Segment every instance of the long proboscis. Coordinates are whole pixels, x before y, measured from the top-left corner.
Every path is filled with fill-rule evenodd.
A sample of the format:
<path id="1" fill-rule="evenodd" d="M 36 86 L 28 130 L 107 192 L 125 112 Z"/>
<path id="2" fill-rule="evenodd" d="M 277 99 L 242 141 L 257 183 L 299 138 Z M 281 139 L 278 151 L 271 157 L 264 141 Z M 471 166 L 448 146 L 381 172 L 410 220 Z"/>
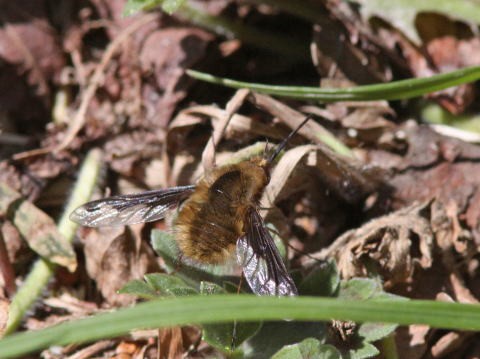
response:
<path id="1" fill-rule="evenodd" d="M 302 123 L 294 130 L 279 144 L 277 146 L 274 151 L 270 156 L 267 161 L 268 161 L 268 164 L 271 164 L 279 154 L 286 146 L 288 142 L 294 135 L 298 133 L 298 132 L 309 120 L 313 118 L 313 116 L 312 115 L 308 115 Z"/>

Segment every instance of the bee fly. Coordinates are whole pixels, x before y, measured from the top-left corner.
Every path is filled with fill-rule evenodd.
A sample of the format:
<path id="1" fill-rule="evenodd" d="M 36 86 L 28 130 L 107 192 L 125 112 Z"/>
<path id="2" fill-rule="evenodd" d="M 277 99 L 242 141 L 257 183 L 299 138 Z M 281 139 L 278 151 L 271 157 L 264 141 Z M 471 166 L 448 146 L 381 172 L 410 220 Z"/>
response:
<path id="1" fill-rule="evenodd" d="M 70 219 L 82 225 L 93 227 L 123 225 L 160 220 L 165 216 L 166 212 L 180 205 L 178 216 L 175 223 L 175 238 L 182 253 L 187 257 L 200 263 L 211 264 L 223 264 L 236 248 L 237 260 L 243 269 L 243 273 L 252 291 L 258 295 L 297 295 L 297 290 L 276 247 L 275 243 L 258 211 L 260 198 L 270 179 L 270 172 L 273 161 L 285 147 L 287 143 L 310 118 L 309 116 L 281 142 L 269 156 L 254 157 L 239 163 L 215 168 L 208 173 L 194 185 L 182 186 L 128 195 L 120 195 L 89 202 L 78 208 L 71 214 Z"/>

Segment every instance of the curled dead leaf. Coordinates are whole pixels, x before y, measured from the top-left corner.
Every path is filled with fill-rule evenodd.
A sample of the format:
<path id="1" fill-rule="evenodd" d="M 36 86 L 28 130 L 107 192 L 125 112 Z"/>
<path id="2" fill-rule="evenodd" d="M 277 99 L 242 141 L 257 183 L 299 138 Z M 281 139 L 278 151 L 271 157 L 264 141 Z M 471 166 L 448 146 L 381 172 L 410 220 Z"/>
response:
<path id="1" fill-rule="evenodd" d="M 416 262 L 423 268 L 429 268 L 432 264 L 433 234 L 430 222 L 422 212 L 430 206 L 430 202 L 415 204 L 392 213 L 375 219 L 356 229 L 348 231 L 337 239 L 330 247 L 312 256 L 321 260 L 331 257 L 336 258 L 341 275 L 345 278 L 350 278 L 356 276 L 365 276 L 368 272 L 368 267 L 373 261 L 391 285 L 397 282 L 403 282 L 412 275 Z"/>
<path id="2" fill-rule="evenodd" d="M 76 257 L 71 244 L 58 231 L 55 222 L 44 212 L 31 203 L 23 199 L 20 194 L 3 183 L 0 183 L 0 214 L 2 214 L 13 223 L 32 250 L 36 252 L 41 256 L 49 261 L 68 268 L 70 271 L 74 271 L 77 265 Z"/>
<path id="3" fill-rule="evenodd" d="M 142 278 L 144 274 L 150 271 L 159 271 L 153 254 L 146 244 L 139 239 L 139 234 L 126 227 L 120 227 L 118 228 L 101 228 L 97 230 L 90 230 L 85 239 L 85 247 L 86 265 L 89 276 L 95 280 L 98 288 L 108 303 L 115 305 L 125 305 L 133 303 L 135 299 L 132 295 L 118 294 L 117 291 L 130 280 Z"/>
<path id="4" fill-rule="evenodd" d="M 375 172 L 368 168 L 362 166 L 356 161 L 336 154 L 322 146 L 314 145 L 305 145 L 296 147 L 286 152 L 279 161 L 272 173 L 271 180 L 267 187 L 264 195 L 262 199 L 262 203 L 273 203 L 289 196 L 292 192 L 297 192 L 303 189 L 306 183 L 305 179 L 306 171 L 314 171 L 325 183 L 329 189 L 333 191 L 348 203 L 354 203 L 358 201 L 374 191 L 381 185 L 382 180 L 381 176 L 377 176 Z"/>

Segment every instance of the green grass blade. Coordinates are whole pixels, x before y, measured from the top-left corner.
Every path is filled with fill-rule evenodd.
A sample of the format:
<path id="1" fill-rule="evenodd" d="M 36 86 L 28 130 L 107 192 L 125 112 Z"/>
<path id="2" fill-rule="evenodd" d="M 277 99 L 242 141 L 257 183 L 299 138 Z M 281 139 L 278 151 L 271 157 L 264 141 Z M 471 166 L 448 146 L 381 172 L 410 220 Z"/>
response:
<path id="1" fill-rule="evenodd" d="M 424 78 L 417 78 L 390 82 L 390 83 L 359 86 L 348 88 L 326 88 L 310 87 L 288 86 L 273 86 L 262 84 L 237 81 L 232 79 L 217 77 L 209 74 L 187 69 L 187 72 L 192 78 L 233 88 L 247 88 L 257 92 L 273 95 L 299 99 L 314 100 L 325 102 L 344 101 L 398 100 L 412 98 L 458 85 L 475 81 L 480 79 L 480 67 L 476 66 L 462 69 L 451 72 Z"/>
<path id="2" fill-rule="evenodd" d="M 361 322 L 373 322 L 396 323 L 405 325 L 416 323 L 426 324 L 433 327 L 464 330 L 480 330 L 480 305 L 427 301 L 392 301 L 388 300 L 348 301 L 329 298 L 301 297 L 261 297 L 250 295 L 214 295 L 210 296 L 193 296 L 158 300 L 140 304 L 134 307 L 62 324 L 42 330 L 15 334 L 0 341 L 0 358 L 15 357 L 53 345 L 65 345 L 69 343 L 78 343 L 122 335 L 133 329 L 150 328 L 201 323 L 216 323 L 237 320 L 242 321 L 291 319 L 317 321 L 334 319 Z"/>

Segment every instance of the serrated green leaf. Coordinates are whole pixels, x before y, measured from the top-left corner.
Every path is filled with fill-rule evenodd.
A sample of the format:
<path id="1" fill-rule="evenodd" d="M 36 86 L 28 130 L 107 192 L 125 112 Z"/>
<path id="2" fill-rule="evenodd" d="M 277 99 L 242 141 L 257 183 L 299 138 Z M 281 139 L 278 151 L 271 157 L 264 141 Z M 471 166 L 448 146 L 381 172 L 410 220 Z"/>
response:
<path id="1" fill-rule="evenodd" d="M 145 279 L 148 284 L 156 291 L 160 293 L 165 295 L 182 296 L 196 294 L 197 292 L 180 278 L 175 276 L 162 273 L 154 273 L 145 275 Z"/>
<path id="2" fill-rule="evenodd" d="M 216 348 L 226 352 L 232 352 L 246 340 L 254 335 L 262 327 L 260 322 L 241 323 L 233 322 L 232 323 L 218 324 L 207 324 L 203 326 L 203 340 Z M 200 293 L 205 295 L 220 294 L 224 294 L 228 292 L 225 289 L 214 283 L 206 282 L 202 282 L 200 286 Z"/>
<path id="3" fill-rule="evenodd" d="M 407 300 L 409 299 L 384 292 L 380 282 L 377 280 L 366 278 L 354 278 L 350 280 L 342 282 L 339 293 L 339 298 L 350 300 L 365 300 L 370 299 L 391 301 L 392 300 Z M 369 342 L 373 342 L 383 338 L 391 334 L 396 329 L 397 325 L 393 324 L 377 323 L 364 323 L 360 325 L 356 334 L 358 341 Z"/>
<path id="4" fill-rule="evenodd" d="M 132 280 L 123 286 L 117 293 L 124 294 L 135 295 L 141 298 L 148 299 L 154 299 L 160 297 L 160 294 L 154 290 L 151 286 L 144 281 L 140 280 Z"/>
<path id="5" fill-rule="evenodd" d="M 341 282 L 338 298 L 349 300 L 363 300 L 371 298 L 378 294 L 382 293 L 383 289 L 380 283 L 376 280 L 368 278 L 354 278 L 347 281 Z"/>
<path id="6" fill-rule="evenodd" d="M 195 267 L 184 262 L 179 262 L 180 253 L 173 235 L 167 232 L 158 230 L 153 230 L 151 234 L 151 244 L 156 253 L 163 258 L 165 265 L 165 269 L 170 273 L 175 272 L 175 275 L 183 279 L 187 283 L 193 287 L 197 288 L 203 280 L 216 283 L 221 285 L 226 281 L 234 282 L 239 279 L 233 275 L 235 263 L 214 266 L 212 265 L 203 265 L 200 267 Z"/>
<path id="7" fill-rule="evenodd" d="M 165 268 L 169 273 L 175 270 L 179 264 L 177 260 L 180 256 L 180 253 L 176 242 L 175 241 L 173 234 L 165 231 L 157 230 L 152 230 L 151 235 L 151 243 L 153 248 L 157 254 L 163 258 L 165 264 Z"/>
<path id="8" fill-rule="evenodd" d="M 321 344 L 317 339 L 313 338 L 307 338 L 301 342 L 296 344 L 285 346 L 272 357 L 274 359 L 341 359 L 341 354 L 334 346 L 326 344 Z"/>
<path id="9" fill-rule="evenodd" d="M 245 343 L 243 347 L 246 358 L 265 358 L 270 357 L 285 346 L 295 344 L 307 338 L 316 338 L 317 340 L 324 341 L 326 336 L 326 325 L 322 322 L 301 322 L 279 321 L 273 322 L 266 322 L 257 334 Z"/>
<path id="10" fill-rule="evenodd" d="M 358 335 L 363 339 L 368 342 L 374 342 L 384 338 L 391 334 L 397 327 L 397 324 L 374 323 L 365 323 L 360 325 L 358 331 Z"/>
<path id="11" fill-rule="evenodd" d="M 352 349 L 345 351 L 341 351 L 342 353 L 342 358 L 345 359 L 363 359 L 370 358 L 374 357 L 379 354 L 379 350 L 373 345 L 368 342 L 364 341 L 363 341 L 359 343 L 359 346 L 354 349 Z"/>
<path id="12" fill-rule="evenodd" d="M 335 261 L 329 259 L 329 261 L 315 269 L 304 278 L 299 287 L 299 292 L 303 295 L 334 296 L 336 293 L 340 284 L 340 278 Z"/>

